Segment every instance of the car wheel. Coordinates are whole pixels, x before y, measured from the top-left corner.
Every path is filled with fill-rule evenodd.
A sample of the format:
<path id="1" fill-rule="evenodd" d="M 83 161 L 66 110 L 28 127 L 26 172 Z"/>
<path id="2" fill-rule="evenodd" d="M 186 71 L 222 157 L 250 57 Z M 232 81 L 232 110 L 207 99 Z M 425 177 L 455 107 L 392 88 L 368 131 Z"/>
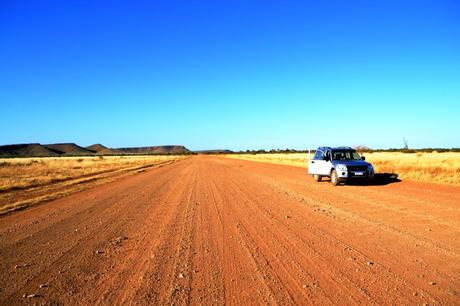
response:
<path id="1" fill-rule="evenodd" d="M 331 175 L 331 184 L 334 186 L 336 186 L 340 184 L 340 179 L 339 179 L 335 170 L 332 170 Z"/>
<path id="2" fill-rule="evenodd" d="M 316 182 L 320 182 L 322 180 L 322 176 L 320 175 L 316 175 L 315 173 L 314 178 Z"/>

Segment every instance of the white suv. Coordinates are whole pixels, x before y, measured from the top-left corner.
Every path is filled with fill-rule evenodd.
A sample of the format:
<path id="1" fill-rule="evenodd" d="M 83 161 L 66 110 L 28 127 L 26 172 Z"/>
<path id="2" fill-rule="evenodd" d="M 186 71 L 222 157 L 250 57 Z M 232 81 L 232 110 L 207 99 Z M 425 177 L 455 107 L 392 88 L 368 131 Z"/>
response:
<path id="1" fill-rule="evenodd" d="M 335 148 L 327 147 L 319 147 L 316 151 L 313 159 L 309 160 L 308 169 L 308 174 L 313 175 L 316 181 L 321 181 L 322 177 L 331 177 L 331 184 L 335 186 L 350 179 L 364 179 L 368 180 L 373 179 L 375 173 L 372 164 L 365 162 L 365 158 L 360 156 L 352 147 L 339 147 Z"/>

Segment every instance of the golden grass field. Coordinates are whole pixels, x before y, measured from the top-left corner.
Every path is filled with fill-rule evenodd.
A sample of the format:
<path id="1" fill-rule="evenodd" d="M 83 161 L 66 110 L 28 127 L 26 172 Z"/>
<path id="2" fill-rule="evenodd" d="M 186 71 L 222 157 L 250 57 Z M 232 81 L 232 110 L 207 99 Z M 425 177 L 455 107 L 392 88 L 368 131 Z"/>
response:
<path id="1" fill-rule="evenodd" d="M 153 155 L 151 156 L 115 156 L 69 157 L 23 158 L 16 158 L 0 159 L 0 214 L 65 195 L 93 185 L 102 180 L 106 180 L 112 177 L 132 172 L 139 172 L 146 168 L 157 166 L 184 158 L 186 156 L 168 155 Z"/>
<path id="2" fill-rule="evenodd" d="M 365 159 L 373 164 L 377 173 L 394 173 L 398 174 L 398 178 L 417 181 L 438 183 L 454 185 L 460 185 L 460 153 L 456 152 L 409 153 L 393 152 L 377 152 L 373 153 L 364 153 Z M 308 162 L 308 153 L 267 153 L 265 154 L 236 154 L 226 155 L 227 157 L 264 162 L 302 167 L 307 168 Z"/>

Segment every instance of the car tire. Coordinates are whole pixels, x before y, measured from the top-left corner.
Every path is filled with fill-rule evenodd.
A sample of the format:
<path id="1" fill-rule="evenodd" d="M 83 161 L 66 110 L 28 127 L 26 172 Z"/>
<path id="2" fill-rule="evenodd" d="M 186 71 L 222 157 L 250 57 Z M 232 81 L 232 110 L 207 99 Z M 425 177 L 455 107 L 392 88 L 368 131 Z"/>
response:
<path id="1" fill-rule="evenodd" d="M 331 175 L 331 184 L 334 186 L 336 186 L 340 184 L 340 180 L 338 176 L 336 171 L 334 170 L 332 170 Z"/>
<path id="2" fill-rule="evenodd" d="M 314 178 L 316 182 L 320 182 L 322 180 L 322 176 L 320 175 L 315 174 L 314 177 Z"/>

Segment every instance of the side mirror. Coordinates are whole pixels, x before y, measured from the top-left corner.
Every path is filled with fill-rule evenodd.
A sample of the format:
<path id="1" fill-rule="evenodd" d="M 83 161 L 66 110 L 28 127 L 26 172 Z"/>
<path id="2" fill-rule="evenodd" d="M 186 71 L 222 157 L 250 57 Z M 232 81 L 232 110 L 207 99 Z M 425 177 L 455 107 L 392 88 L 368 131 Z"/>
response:
<path id="1" fill-rule="evenodd" d="M 330 161 L 330 158 L 328 157 L 324 157 L 324 159 L 326 162 Z"/>
<path id="2" fill-rule="evenodd" d="M 363 155 L 361 158 L 364 162 L 365 158 Z"/>

